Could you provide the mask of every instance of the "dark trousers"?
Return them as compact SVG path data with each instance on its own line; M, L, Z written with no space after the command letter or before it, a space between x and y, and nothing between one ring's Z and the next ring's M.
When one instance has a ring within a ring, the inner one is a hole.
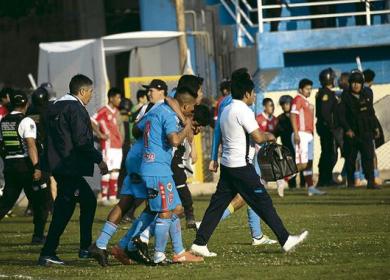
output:
M336 27L336 18L320 18L318 19L311 19L311 28L314 29L321 28ZM336 12L336 8L335 5L324 5L322 6L310 6L310 11L311 15L326 14L332 14ZM322 0L320 0L309 0L309 2L318 2Z
M320 138L321 149L321 153L318 166L319 170L319 174L318 185L327 185L328 183L333 181L333 169L337 161L337 153L335 141L333 134L328 130L324 130L319 134Z
M253 165L248 165L244 167L230 168L221 165L221 173L216 192L213 195L204 216L200 227L197 233L194 243L198 245L206 245L219 222L225 210L234 197L239 193L247 203L271 229L275 234L280 244L283 246L289 235L274 207L271 199L263 185L262 185Z
M33 173L33 166L28 158L21 159L11 159L5 160L4 167L4 171L5 185L3 195L0 199L0 220L12 209L23 189L30 203L31 201L33 212L34 236L41 237L44 235L44 229L48 217L49 207L48 201L49 197L49 188L33 190L33 181L32 177Z
M52 219L45 244L41 251L41 255L46 256L50 256L55 255L59 242L59 240L73 214L77 201L80 205L80 216L79 220L80 226L80 249L88 249L92 241L92 227L97 204L95 195L88 184L82 176L66 176L53 174L55 179L57 182L57 196L55 201Z
M186 219L189 220L194 219L194 213L192 196L187 184L185 184L185 185L178 188L177 189L177 190L183 206Z
M361 160L364 174L367 181L367 187L372 187L374 184L374 167L373 163L374 151L373 138L368 137L363 139L354 138L353 139L346 137L344 143L344 150L345 154L347 175L348 184L349 188L354 186L354 174L356 166L356 160L358 152L362 153L361 154Z

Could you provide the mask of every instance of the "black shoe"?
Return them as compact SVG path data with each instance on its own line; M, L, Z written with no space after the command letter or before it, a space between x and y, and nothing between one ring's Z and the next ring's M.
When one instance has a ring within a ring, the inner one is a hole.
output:
M46 239L46 237L44 236L39 236L33 235L32 238L31 245L43 245L45 243Z
M88 249L89 252L94 259L103 267L108 266L108 254L107 250L98 248L96 245L96 243L93 243Z
M148 265L152 266L167 266L172 264L174 263L170 260L166 258L163 261L156 263L153 261Z
M190 219L187 219L186 224L187 229L196 229L196 222L194 218Z
M86 259L93 258L90 252L88 251L90 250L80 249L79 248L79 252L78 254L80 259Z
M55 256L40 256L38 261L38 265L42 266L59 265L65 265L64 261L61 260L58 256L54 255Z
M371 185L373 186L367 186L367 189L376 190L380 190L381 188L380 187L376 185Z
M142 258L139 254L139 252L137 250L133 251L129 251L126 247L125 252L125 253L129 259L137 263L144 264L146 264ZM148 262L147 264L149 264Z
M149 255L148 248L148 244L143 242L140 238L141 237L137 236L133 238L132 241L137 249L137 251L140 257L143 261L143 262L147 264L151 262L153 262L152 261Z

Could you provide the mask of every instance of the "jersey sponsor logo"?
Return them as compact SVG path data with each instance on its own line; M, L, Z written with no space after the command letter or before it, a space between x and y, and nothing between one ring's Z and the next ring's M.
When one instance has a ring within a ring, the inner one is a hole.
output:
M144 153L144 159L147 161L151 162L155 160L155 154L153 153Z
M173 187L171 183L170 182L167 184L167 188L169 192L172 192Z
M174 199L174 193L172 192L171 191L168 195L168 204L172 204Z

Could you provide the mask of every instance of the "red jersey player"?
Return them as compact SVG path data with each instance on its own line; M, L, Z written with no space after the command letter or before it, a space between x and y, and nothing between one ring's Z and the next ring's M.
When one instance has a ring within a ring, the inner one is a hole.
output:
M10 96L8 95L12 94L13 90L10 88L3 88L0 92L0 121L4 116L8 114L8 110L7 105L10 101Z
M117 203L117 182L122 160L122 147L123 141L118 122L119 116L119 112L118 108L121 101L121 93L119 89L111 88L108 92L108 104L98 110L96 114L92 118L93 127L95 132L100 140L103 157L108 166L109 173L102 176L101 182L102 194L102 200L104 205L113 205Z
M314 155L314 139L313 135L314 131L314 106L310 103L308 99L310 96L313 84L311 80L306 79L302 79L299 83L298 93L292 102L292 106L290 118L293 129L292 140L295 151L296 162L299 171L303 171L304 178L308 188L308 196L325 194L314 187L312 166Z

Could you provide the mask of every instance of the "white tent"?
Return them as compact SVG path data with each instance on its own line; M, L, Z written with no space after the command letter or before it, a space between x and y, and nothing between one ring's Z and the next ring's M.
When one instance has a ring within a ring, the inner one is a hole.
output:
M68 92L68 85L72 76L78 73L84 74L92 79L95 85L95 94L88 107L90 114L94 112L105 103L106 92L109 85L105 57L108 55L114 55L122 52L131 51L129 70L129 76L175 75L180 73L179 66L177 37L184 35L180 32L164 31L153 31L149 32L136 32L116 34L107 36L97 39L81 40L64 42L40 43L38 75L38 83L51 82L58 97Z

